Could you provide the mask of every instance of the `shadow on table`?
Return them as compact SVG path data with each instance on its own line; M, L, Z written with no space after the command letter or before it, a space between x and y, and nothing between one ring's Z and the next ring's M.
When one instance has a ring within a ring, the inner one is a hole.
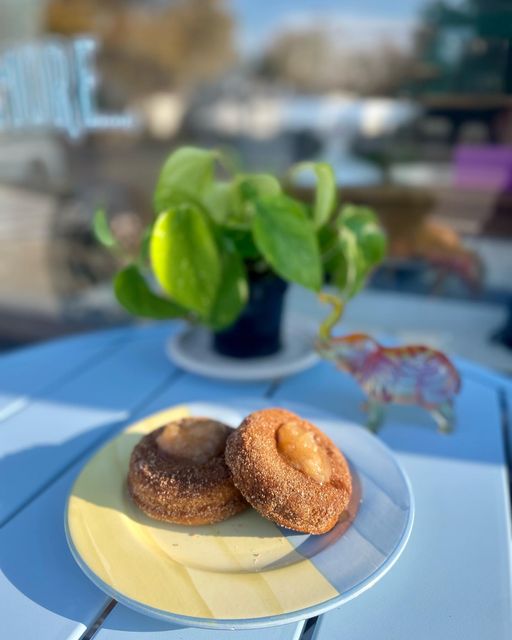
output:
M25 478L24 487L29 479L32 484L32 492L21 496L16 505L12 500L13 493L19 488L12 484L2 487L2 507L13 506L20 512L9 510L10 519L0 530L0 592L1 581L7 579L28 600L62 617L88 625L90 620L83 620L84 615L95 615L106 599L91 582L86 579L71 555L66 541L64 529L64 514L68 496L72 485L83 464L84 459L93 447L101 446L109 433L116 430L119 425L111 424L71 439L60 445L33 447L5 457L0 463L11 468L19 466ZM37 484L36 479L42 468L40 462L58 455L63 460L62 466L52 477L42 476ZM80 460L76 459L76 450L81 452ZM13 596L15 603L20 596ZM75 456L74 463L70 454Z
M23 509L30 503L32 499L52 484L69 469L78 463L115 435L124 426L124 421L114 421L82 433L59 444L51 445L40 445L29 447L0 457L0 476L3 480L0 484L0 527L13 517L17 511ZM41 429L45 428L43 423Z
M73 621L88 627L109 601L108 596L102 593L83 573L73 558L68 546L64 529L64 519L68 496L78 475L90 456L86 456L69 468L61 471L62 475L48 486L46 490L11 519L0 531L0 592L3 579L11 583L15 591L7 591L8 601L15 605L22 599L25 603L26 615L31 616L39 607L64 620ZM162 622L136 613L118 604L106 619L103 627L109 630L140 632L167 632L181 639L189 633L185 627ZM62 452L81 444L85 436L80 436L58 446L38 446L8 457L8 464L32 464L34 459ZM89 437L95 437L96 448L103 445L105 438L105 429L97 429ZM221 631L218 638L226 637L229 632ZM6 609L2 614L7 618L11 615ZM206 640L211 632L203 631ZM25 467L26 475L30 474L30 467ZM61 624L53 618L55 625Z

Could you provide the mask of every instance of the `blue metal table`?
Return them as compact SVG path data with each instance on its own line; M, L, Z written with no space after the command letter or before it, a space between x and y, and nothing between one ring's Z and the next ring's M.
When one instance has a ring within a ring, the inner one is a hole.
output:
M427 415L415 408L393 408L379 436L394 450L410 477L416 501L416 520L408 547L394 568L375 587L338 609L312 620L259 631L209 631L167 625L131 611L107 597L86 578L72 559L65 540L63 524L65 501L72 482L88 457L118 430L135 419L173 404L198 400L229 402L230 398L253 396L307 403L361 423L361 391L349 378L339 375L325 362L289 379L250 384L214 381L187 374L174 367L165 356L164 344L175 327L163 323L135 329L119 329L52 342L2 356L0 366L0 638L49 640L94 639L101 640L196 640L232 637L236 640L251 640L261 637L283 640L345 638L352 640L373 639L509 639L512 633L510 502L507 466L512 399L512 385L504 378L469 363L459 362L464 385L457 402L457 428L453 435L444 437L437 434Z

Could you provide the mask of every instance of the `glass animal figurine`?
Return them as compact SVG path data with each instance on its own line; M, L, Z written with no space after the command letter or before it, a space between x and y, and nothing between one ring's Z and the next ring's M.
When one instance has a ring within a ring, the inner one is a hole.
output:
M426 346L416 345L393 347L384 347L369 335L363 333L333 338L331 331L340 318L343 310L343 302L335 296L322 293L320 299L331 304L334 308L321 326L316 344L316 348L321 357L334 362L337 368L347 372L355 378L366 394L367 425L373 432L377 431L383 421L385 405L392 403L418 405L430 412L441 432L447 433L453 430L454 422L453 400L460 389L460 377L452 362L442 353Z

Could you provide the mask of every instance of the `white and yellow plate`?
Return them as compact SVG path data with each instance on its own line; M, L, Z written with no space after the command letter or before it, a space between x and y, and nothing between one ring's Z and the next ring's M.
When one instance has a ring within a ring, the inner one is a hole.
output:
M145 614L184 625L211 628L251 628L287 623L320 614L353 598L376 583L394 564L406 545L413 523L413 500L409 482L390 450L363 428L323 414L312 408L300 407L301 415L315 422L343 451L350 463L354 481L354 498L336 527L325 535L306 535L283 529L262 517L252 509L216 525L189 527L158 522L146 517L131 502L126 489L126 478L131 451L142 435L173 419L187 415L210 416L236 427L245 415L263 406L260 401L238 401L227 406L205 403L194 403L173 408L145 418L128 428L104 446L84 467L72 488L66 513L66 533L72 553L85 574L102 590L125 605Z

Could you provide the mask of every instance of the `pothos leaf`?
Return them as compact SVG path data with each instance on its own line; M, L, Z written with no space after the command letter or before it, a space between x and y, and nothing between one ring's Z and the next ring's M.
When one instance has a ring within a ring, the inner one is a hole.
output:
M182 147L172 153L167 159L159 175L154 195L154 206L157 214L180 202L200 202L202 195L212 186L214 174L214 165L219 153L213 150L206 150L193 147Z
M322 271L318 241L311 222L308 218L302 205L296 201L284 195L277 195L256 200L256 210L252 223L252 228L255 244L265 259L280 276L288 280L302 285L309 289L318 290L322 283Z
M92 228L95 237L99 243L108 248L112 248L116 246L117 242L110 228L105 210L102 208L98 208L95 212L93 219Z
M338 228L344 227L350 230L356 236L358 246L363 255L366 262L372 268L384 259L387 249L387 242L386 235L375 212L369 207L346 204L341 210L337 222Z
M373 268L386 256L386 237L376 215L370 208L353 205L345 205L336 220L332 233L325 236L326 256L325 267L333 282L342 292L344 297L349 298L353 297L364 285Z
M225 231L225 237L232 242L236 250L244 260L254 260L261 258L261 254L254 242L254 239L251 230L232 228L227 228Z
M233 182L233 207L243 207L247 202L252 200L257 197L277 195L281 193L281 187L279 181L273 176L269 174L238 174Z
M246 272L244 263L239 255L234 248L230 248L226 246L222 254L222 274L220 283L214 303L210 314L209 321L210 326L216 330L220 330L229 326L237 319L247 302L249 294L249 290Z
M229 215L231 207L231 182L213 181L205 190L202 195L202 203L204 207L213 220L218 224L224 224Z
M260 197L277 195L281 193L281 187L279 181L273 176L269 174L238 174L231 183L230 188L229 210L224 222L225 226L233 229L246 230L250 229L252 218L255 212L255 200Z
M153 270L158 282L171 298L184 307L199 314L202 318L207 319L217 294L221 276L221 261L211 226L202 210L191 204L181 204L160 214L155 223L150 244L150 257Z
M328 222L333 212L336 202L337 188L336 179L332 168L330 164L323 162L302 162L291 168L291 174L295 175L303 171L313 171L316 178L316 186L315 201L313 207L313 215L314 225L317 230Z
M139 251L138 262L143 265L147 263L149 259L149 250L153 226L149 224L144 230L140 242Z
M117 300L127 311L136 316L157 319L161 319L183 317L187 315L187 310L175 303L159 296L150 289L146 281L135 265L130 265L116 274L114 281L114 290Z

